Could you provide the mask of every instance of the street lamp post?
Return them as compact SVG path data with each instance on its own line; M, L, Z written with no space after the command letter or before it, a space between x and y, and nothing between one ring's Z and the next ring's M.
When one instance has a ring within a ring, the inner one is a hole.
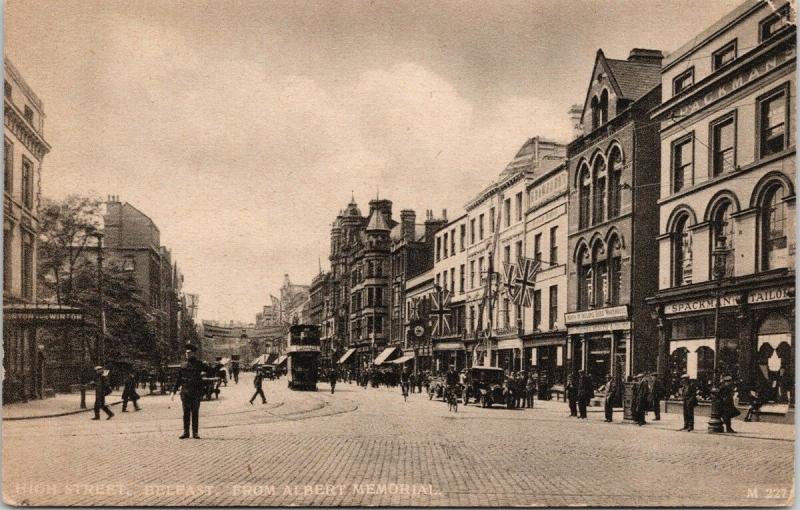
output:
M98 245L98 253L97 257L98 267L98 297L100 316L100 324L97 347L97 357L99 365L103 365L105 360L105 316L104 311L103 264L104 260L103 247L103 242L104 232L96 231L91 234L97 239Z
M711 392L711 408L707 431L710 433L723 433L723 424L721 418L721 402L719 396L719 365L720 349L719 326L719 318L721 303L721 292L722 282L725 276L728 251L726 247L726 236L719 236L715 247L712 251L713 261L713 276L716 282L716 295L714 325L714 343L715 347L714 356L713 385Z

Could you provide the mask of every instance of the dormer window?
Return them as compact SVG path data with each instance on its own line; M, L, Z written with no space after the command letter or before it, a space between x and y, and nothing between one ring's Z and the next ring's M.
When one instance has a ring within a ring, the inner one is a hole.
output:
M733 40L718 50L713 55L713 71L720 69L736 59L737 41Z
M674 78L673 83L673 95L676 95L682 92L692 86L694 82L694 68L690 68L680 74Z

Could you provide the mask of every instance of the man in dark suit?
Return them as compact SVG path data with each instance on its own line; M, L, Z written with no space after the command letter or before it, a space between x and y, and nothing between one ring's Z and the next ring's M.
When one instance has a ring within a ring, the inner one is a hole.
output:
M651 403L649 386L645 376L645 374L638 374L635 379L635 385L633 405L634 415L635 420L638 425L641 426L646 424L646 413Z
M101 366L95 366L96 378L95 392L94 415L93 420L100 420L100 409L107 415L107 420L109 420L115 415L108 407L105 402L105 398L113 391L104 373L104 368Z
M684 424L681 430L692 431L694 426L694 409L697 405L697 390L695 385L691 381L688 375L684 374L681 379L681 394L683 406L683 414Z
M576 376L572 373L570 373L567 378L567 381L565 387L565 395L567 399L570 412L570 417L577 417L577 389Z
M735 384L731 376L725 376L722 379L719 389L720 411L720 415L724 425L725 432L730 433L735 433L736 431L732 429L732 424L731 422L734 417L738 416L742 413L736 408L734 400Z
M261 369L257 369L254 380L255 391L249 402L253 406L253 402L257 396L261 396L262 404L266 404L267 400L263 391L263 385L262 387L263 379L263 372Z
M618 386L615 378L610 374L608 374L606 380L604 404L605 422L609 423L613 421L613 406L617 396Z
M590 377L584 370L580 370L578 375L577 392L577 401L579 413L579 418L583 419L587 419L587 407L590 401L594 396L593 385Z
M196 352L197 348L191 344L186 344L185 351L187 361L181 365L181 366L173 392L173 396L180 388L181 394L181 399L183 410L183 424L184 432L180 439L185 439L189 437L189 429L191 424L193 438L199 439L199 409L203 391L203 378L204 364L196 358Z
M129 372L126 377L122 395L123 403L122 408L122 412L127 412L127 406L129 401L132 401L135 411L141 410L141 408L138 404L138 400L140 397L136 391L137 384L134 372Z

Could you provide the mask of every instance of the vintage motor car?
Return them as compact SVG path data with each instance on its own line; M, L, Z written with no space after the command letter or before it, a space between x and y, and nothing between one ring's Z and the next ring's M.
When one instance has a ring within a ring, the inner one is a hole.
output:
M469 400L480 403L481 407L490 407L494 404L507 403L504 385L506 377L503 369L494 367L473 367L467 370L466 379L467 383L463 391L463 398L466 405Z
M435 398L446 401L447 377L445 376L434 376L430 378L428 389L429 400ZM463 395L463 386L459 383L455 383L455 392L458 399Z

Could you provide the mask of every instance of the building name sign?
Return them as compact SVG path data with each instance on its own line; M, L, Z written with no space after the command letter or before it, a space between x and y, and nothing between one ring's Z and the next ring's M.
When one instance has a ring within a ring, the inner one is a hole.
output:
M565 321L567 325L601 320L616 319L628 319L628 310L626 305L619 306L576 312L565 314Z
M287 348L287 352L319 352L321 347L313 345L294 345Z
M789 299L793 299L793 287L789 286L785 287L770 288L761 290L751 291L748 296L748 304L754 304Z
M618 321L616 322L582 325L570 327L568 330L568 334L572 335L577 334L600 333L604 333L616 331L625 331L630 330L630 321Z
M529 193L529 207L534 208L540 204L545 202L562 193L567 192L567 176L566 172L559 172L558 174L546 180L532 188Z
M744 69L705 94L695 99L678 110L678 117L686 116L703 108L708 105L757 79L778 66L794 58L796 54L796 49L793 43L777 53L772 55L755 65Z
M716 298L712 297L708 298L667 304L664 308L665 314L674 314L697 311L710 310L714 309L716 306ZM737 296L729 295L720 297L720 307L729 307L737 305Z

